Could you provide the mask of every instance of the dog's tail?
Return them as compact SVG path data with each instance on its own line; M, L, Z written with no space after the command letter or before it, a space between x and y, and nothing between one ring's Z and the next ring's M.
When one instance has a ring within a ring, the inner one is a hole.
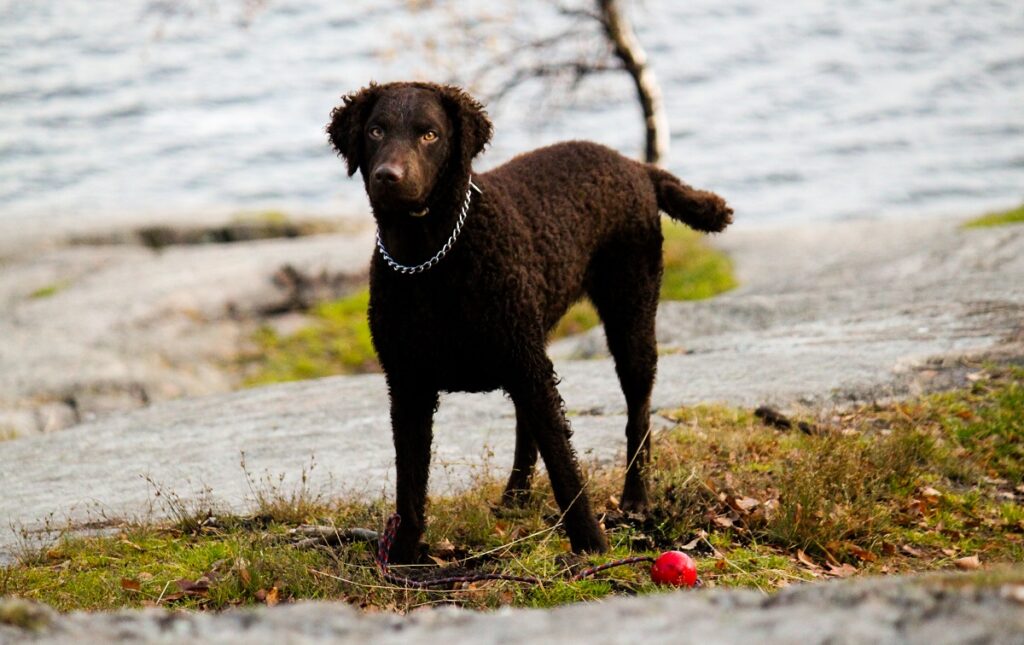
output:
M732 221L732 211L723 198L712 192L696 189L684 183L667 171L648 165L647 170L655 191L658 207L672 218L682 222L694 229L707 232L722 232Z

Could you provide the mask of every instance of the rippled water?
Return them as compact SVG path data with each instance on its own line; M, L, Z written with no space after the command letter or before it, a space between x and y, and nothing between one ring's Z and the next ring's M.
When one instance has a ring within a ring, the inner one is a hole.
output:
M365 208L359 181L347 179L325 142L321 129L339 94L369 81L430 75L422 58L388 41L432 24L357 2L272 0L245 28L237 23L243 3L199 4L192 15L154 11L163 5L148 0L35 2L0 2L0 222L8 226L55 225L99 213L122 217L187 214L278 207L294 211L328 213ZM1024 3L991 1L791 0L780 2L647 0L630 10L664 87L672 131L671 168L695 184L722 192L746 221L965 211L1017 202L1024 192ZM499 112L495 144L478 165L489 167L520 151L565 138L594 138L635 156L640 150L641 129L628 80L610 77L578 108L524 120L533 106L514 103Z

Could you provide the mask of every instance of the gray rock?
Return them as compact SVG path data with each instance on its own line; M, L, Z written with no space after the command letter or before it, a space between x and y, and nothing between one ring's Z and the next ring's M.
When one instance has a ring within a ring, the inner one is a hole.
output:
M880 579L799 585L769 596L746 590L681 591L560 607L551 610L505 609L485 614L450 608L416 611L409 615L362 614L345 604L306 602L275 607L227 611L219 614L175 613L155 609L98 614L78 612L62 616L37 606L19 612L34 616L32 628L0 626L0 642L76 643L111 642L176 643L187 642L247 643L278 642L303 643L336 642L483 644L496 643L718 643L811 644L842 643L901 644L1024 643L1024 605L1020 604L1021 583L978 584L957 576ZM4 601L0 601L0 616L4 615Z
M0 275L0 432L6 425L22 436L68 427L75 423L169 399L231 391L238 381L224 366L236 357L254 327L253 316L293 295L273 278L286 264L311 275L327 274L362 281L373 242L368 228L355 233L257 241L240 244L171 247L156 251L133 245L89 246L34 246L8 258ZM55 405L67 405L73 413L58 410Z

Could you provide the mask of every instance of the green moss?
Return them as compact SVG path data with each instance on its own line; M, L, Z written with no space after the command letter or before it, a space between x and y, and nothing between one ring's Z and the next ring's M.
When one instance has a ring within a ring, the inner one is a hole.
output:
M232 218L232 222L246 224L262 224L276 226L282 226L291 223L292 219L287 213L277 210L268 210L259 212L235 214Z
M52 297L66 288L69 283L65 281L58 282L49 284L36 289L29 294L29 297L33 299L42 299Z
M697 300L711 297L732 289L737 286L731 260L723 253L709 246L705 241L705 236L681 225L663 221L663 232L665 240L663 248L665 269L662 282L661 295L662 300Z
M988 213L968 221L963 226L969 228L979 228L999 226L1013 224L1024 223L1024 204L1015 208L1007 210Z
M293 335L283 337L269 327L261 328L254 337L255 351L241 360L252 373L246 379L247 386L322 377L335 374L379 371L366 316L369 294L367 288L345 298L317 305L311 313L311 324Z

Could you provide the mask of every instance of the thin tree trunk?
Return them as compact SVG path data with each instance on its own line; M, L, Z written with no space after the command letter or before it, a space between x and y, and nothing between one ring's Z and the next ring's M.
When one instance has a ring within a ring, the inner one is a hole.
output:
M667 156L669 148L669 136L667 118L664 108L661 91L653 70L649 67L646 54L636 37L631 25L621 9L620 0L596 0L606 34L615 47L615 53L633 79L644 115L646 135L645 160L649 163L660 164Z

